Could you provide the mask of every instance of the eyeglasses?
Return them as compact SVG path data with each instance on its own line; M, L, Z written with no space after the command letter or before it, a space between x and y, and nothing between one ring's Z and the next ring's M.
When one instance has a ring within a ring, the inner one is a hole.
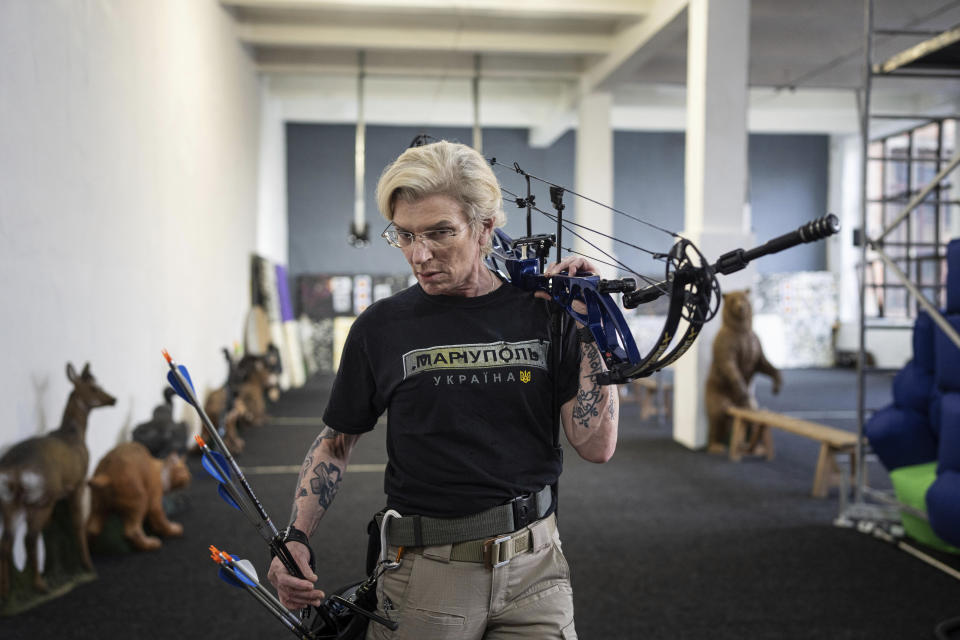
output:
M381 235L391 246L399 248L408 248L414 243L417 238L422 239L427 246L432 247L441 247L449 245L454 241L455 236L462 232L463 228L458 229L447 227L435 229L431 229L420 233L415 233L397 229L390 224Z

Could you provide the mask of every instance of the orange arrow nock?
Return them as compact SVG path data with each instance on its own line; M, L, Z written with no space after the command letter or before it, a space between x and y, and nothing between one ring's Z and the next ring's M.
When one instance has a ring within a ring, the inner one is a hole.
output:
M228 561L232 563L235 559L228 553L224 551L218 550L214 545L210 545L209 549L211 553L211 559L215 562L219 564L223 564Z

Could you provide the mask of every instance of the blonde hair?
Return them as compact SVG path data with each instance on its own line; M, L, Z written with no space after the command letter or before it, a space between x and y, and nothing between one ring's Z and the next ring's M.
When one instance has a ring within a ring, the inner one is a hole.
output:
M485 221L493 219L495 228L506 224L506 216L502 208L502 199L499 182L483 156L471 147L458 143L441 141L434 143L407 149L392 163L385 168L378 182L376 193L377 204L382 215L389 221L393 221L395 205L399 201L413 203L433 195L444 195L458 202L473 231L479 231ZM485 254L491 250L489 243L484 249Z

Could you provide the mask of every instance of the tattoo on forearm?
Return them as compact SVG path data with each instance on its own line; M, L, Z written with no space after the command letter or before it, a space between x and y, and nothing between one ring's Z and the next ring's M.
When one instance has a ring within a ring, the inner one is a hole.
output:
M314 446L319 446L320 442L325 440L330 441L329 447L332 454L339 459L345 459L348 449L347 445L349 436L328 426L319 434Z
M305 457L298 477L291 518L291 523L295 522L300 512L299 500L312 494L317 496L318 504L324 511L330 506L341 484L342 468L333 462L318 459L317 450L326 441L330 442L329 453L340 460L345 460L348 453L348 446L355 437L344 434L329 427L325 427L312 444ZM323 513L315 515L317 520Z
M316 443L310 450L303 461L297 482L297 493L295 497L303 496L303 484L308 472L313 466L313 452L316 447Z
M310 488L312 493L317 496L318 503L324 510L328 509L339 489L342 479L342 470L335 464L321 461L313 470L315 477L310 479Z
M602 360L599 348L591 344L585 344L581 346L581 360L586 357L587 361L587 367L591 374L603 372Z
M586 429L590 428L590 421L599 415L602 398L602 390L595 378L588 376L582 376L582 381L577 397L577 401L573 409L573 418L575 423ZM582 349L582 357L587 359L587 368L590 373L599 373L602 369L600 352L595 348L584 345Z

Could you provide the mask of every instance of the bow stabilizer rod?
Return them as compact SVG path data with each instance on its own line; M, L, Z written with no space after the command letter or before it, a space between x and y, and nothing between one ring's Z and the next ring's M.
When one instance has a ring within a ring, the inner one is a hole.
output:
M829 214L803 225L794 231L777 237L758 247L747 250L739 248L723 254L710 268L714 273L726 275L742 270L754 259L788 249L798 245L823 239L839 232L840 224L836 215ZM669 282L663 281L623 295L622 302L624 307L630 309L654 301L669 291Z

